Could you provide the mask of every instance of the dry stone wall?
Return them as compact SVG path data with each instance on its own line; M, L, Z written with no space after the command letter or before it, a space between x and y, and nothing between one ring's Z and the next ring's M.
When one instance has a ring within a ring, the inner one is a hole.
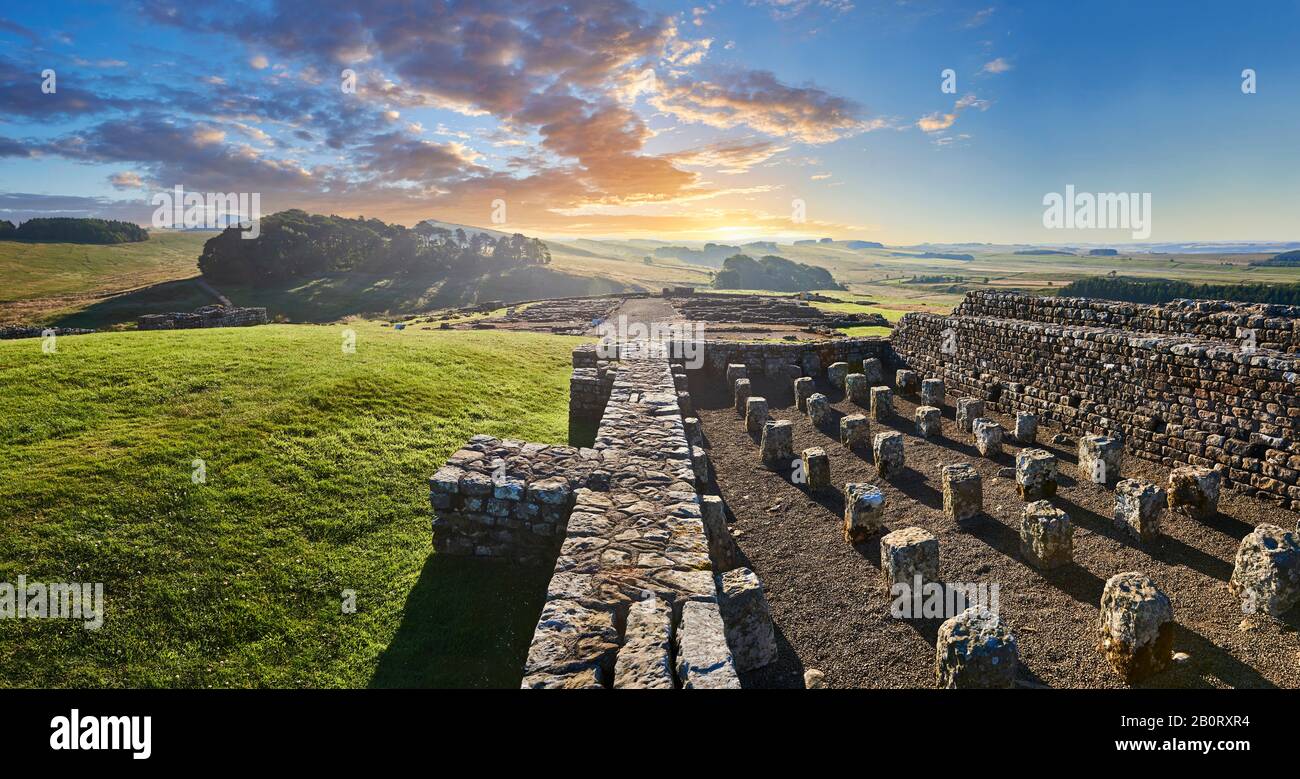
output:
M1294 508L1300 500L1300 441L1294 433L1300 414L1300 359L1264 348L1246 353L1239 341L1196 335L1131 330L1133 323L1160 323L1212 333L1224 325L1213 318L1166 320L1167 307L1141 313L1136 307L1090 301L1080 301L1077 317L1068 300L1026 298L1018 295L971 293L952 317L908 313L893 333L892 346L899 358L929 377L943 377L950 393L981 398L1004 413L1031 412L1043 422L1077 436L1096 434L1119 436L1128 453L1174 467L1183 464L1213 467L1235 488ZM1269 333L1286 333L1294 322L1266 326ZM1058 320L1090 324L1057 324Z
M176 312L144 315L139 318L137 326L139 330L179 329L250 326L268 323L267 309L263 308L234 308L216 305L201 308L192 313Z

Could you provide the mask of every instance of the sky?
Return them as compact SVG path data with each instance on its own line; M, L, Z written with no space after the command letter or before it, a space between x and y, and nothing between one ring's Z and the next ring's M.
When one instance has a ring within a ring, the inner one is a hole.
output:
M836 237L901 244L963 242L1077 244L1133 241L1127 229L1051 229L1044 225L1045 196L1066 192L1150 194L1150 242L1300 239L1300 62L1292 39L1300 24L1300 0L1239 4L1199 2L866 2L862 0L726 0L678 3L649 0L423 2L270 0L251 4L152 2L8 4L0 14L0 220L50 215L114 217L149 224L160 191L258 193L263 215L287 208L413 224L427 218L551 237L631 237L694 241ZM1254 92L1242 91L1246 69L1254 72Z

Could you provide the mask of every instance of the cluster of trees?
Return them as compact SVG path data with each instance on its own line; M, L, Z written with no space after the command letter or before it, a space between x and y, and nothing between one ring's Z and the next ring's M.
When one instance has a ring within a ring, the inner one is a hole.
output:
M1288 267L1300 266L1300 250L1295 250L1286 252L1280 253L1268 259L1255 261L1250 265L1259 266Z
M387 224L380 220L318 215L295 209L274 214L261 220L259 238L246 240L238 227L232 227L206 242L198 264L202 273L213 281L251 285L340 272L362 272L392 275L419 274L429 276L477 276L523 266L548 264L551 259L549 249L542 241L519 234L494 236L486 233L422 223L413 228Z
M1141 279L1129 277L1092 277L1071 282L1060 289L1058 295L1065 297L1088 297L1135 303L1159 304L1178 299L1211 299L1253 303L1300 305L1300 284L1202 284L1162 279Z
M94 244L109 244L146 241L149 237L148 231L136 224L122 221L91 218L52 217L30 219L16 226L10 221L0 219L0 240Z
M768 255L756 260L744 254L736 254L726 259L713 281L713 287L719 289L751 289L792 292L825 289L843 289L826 269L792 261L773 255Z

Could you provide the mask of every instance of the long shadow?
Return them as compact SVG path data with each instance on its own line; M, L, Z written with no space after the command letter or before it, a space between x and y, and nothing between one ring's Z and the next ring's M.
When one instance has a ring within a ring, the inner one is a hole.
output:
M1205 526L1232 537L1239 541L1255 529L1255 527L1243 521L1216 511L1213 515L1200 519L1193 518L1180 514L1180 516L1193 521L1199 522Z
M942 493L925 481L923 475L909 467L905 469L904 477L896 481L892 480L888 483L913 500L930 508L942 509ZM909 477L914 474L914 478Z
M742 688L774 689L804 689L804 676L805 668L801 660L781 629L779 625L774 623L774 633L778 652L777 659L772 663L761 668L739 673Z
M434 554L428 557L416 583L408 595L400 623L388 647L382 653L368 687L377 688L517 688L552 571L549 565L529 566Z
M1253 668L1242 662L1201 634L1177 622L1175 626L1174 650L1190 654L1190 659L1183 665L1175 664L1165 671L1133 685L1142 688L1214 688L1222 685L1215 685L1210 680L1215 679L1233 688L1276 689L1276 685Z
M1005 556L1036 571L1041 578L1082 603L1093 605L1099 604L1105 582L1076 563L1050 570L1040 570L1027 565L1020 553L1020 534L984 513L962 523L963 530Z

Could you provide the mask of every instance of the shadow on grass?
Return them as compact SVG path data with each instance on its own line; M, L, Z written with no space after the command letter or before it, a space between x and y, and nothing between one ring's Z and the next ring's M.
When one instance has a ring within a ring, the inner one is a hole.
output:
M552 569L548 566L525 567L509 563L433 554L428 557L418 580L406 599L401 623L389 646L384 650L368 686L372 688L518 688L531 637L540 614Z

